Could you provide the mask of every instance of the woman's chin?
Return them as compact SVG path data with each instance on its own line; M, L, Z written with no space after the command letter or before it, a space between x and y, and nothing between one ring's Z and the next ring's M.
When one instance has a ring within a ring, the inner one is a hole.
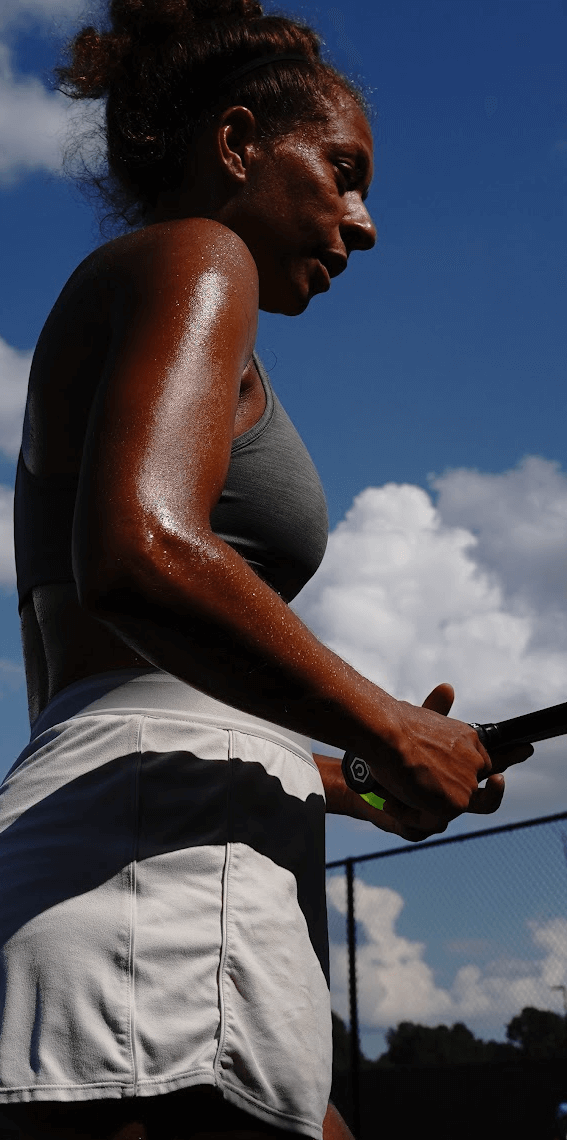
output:
M266 312L292 317L300 315L305 311L309 304L310 298L300 303L298 303L293 306L289 305L269 306L260 304L259 308Z
M306 286L276 292L268 291L264 293L260 290L259 307L262 311L289 316L297 316L304 312L315 294Z

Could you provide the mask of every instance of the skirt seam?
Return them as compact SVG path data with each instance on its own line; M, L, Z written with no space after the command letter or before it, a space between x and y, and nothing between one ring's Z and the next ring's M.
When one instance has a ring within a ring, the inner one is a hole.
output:
M221 1067L221 1060L226 1041L227 1025L227 996L225 990L225 971L228 954L228 894L230 869L232 857L231 810L231 788L233 768L233 733L229 730L227 734L227 758L229 766L229 778L228 782L226 811L227 817L227 839L223 869L221 907L221 951L219 959L218 993L219 1003L219 1039L213 1066L215 1078L219 1084L219 1071Z
M318 771L317 765L313 759L304 754L298 749L294 748L293 743L287 741L283 742L267 734L263 734L255 732L250 729L238 727L230 732L231 739L235 734L255 738L260 738L265 739L291 753L300 759L310 768Z
M251 1094L234 1085L229 1081L223 1080L222 1085L223 1087L244 1101L259 1108L264 1113L278 1119L299 1124L305 1124L311 1126L318 1127L315 1121L279 1110L273 1108L264 1102L255 1097Z
M136 950L137 886L137 864L139 852L140 817L140 787L142 740L145 717L139 717L137 721L136 737L134 745L136 756L136 765L134 779L134 792L133 847L130 868L130 927L128 973L129 991L129 1038L132 1073L132 1083L133 1095L137 1095L139 1071L136 1038L137 1027L136 1020L136 976L135 972Z
M37 1086L23 1085L0 1088L0 1106L12 1103L14 1094L26 1093L30 1094L29 1100L35 1100L48 1099L41 1096L43 1092L51 1090L59 1090L78 1091L94 1089L118 1089L123 1091L123 1097L110 1099L128 1099L133 1096L131 1083L123 1080L110 1081L71 1083L53 1083ZM202 1083L213 1084L211 1068L200 1067L193 1070L187 1070L178 1076L166 1078L160 1077L153 1078L149 1077L138 1081L138 1087L139 1091L146 1087L157 1085L176 1085L188 1079L197 1077ZM75 1103L70 1101L60 1103ZM192 1079L191 1084L197 1083Z

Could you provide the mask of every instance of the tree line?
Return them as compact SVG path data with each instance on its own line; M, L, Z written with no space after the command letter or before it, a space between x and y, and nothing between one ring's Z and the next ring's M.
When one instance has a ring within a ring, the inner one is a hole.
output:
M449 1026L442 1024L432 1027L404 1020L386 1032L387 1050L374 1062L361 1055L362 1068L388 1068L396 1066L439 1066L522 1060L540 1061L547 1060L567 1060L567 1018L550 1011L527 1006L509 1022L506 1028L506 1042L479 1039L462 1021ZM337 1014L333 1013L334 1068L338 1071L350 1069L350 1034L344 1022Z

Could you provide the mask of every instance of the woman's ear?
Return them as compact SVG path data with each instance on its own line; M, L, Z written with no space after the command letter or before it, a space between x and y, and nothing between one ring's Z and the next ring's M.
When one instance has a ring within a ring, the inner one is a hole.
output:
M218 154L225 172L232 181L245 182L249 172L251 162L257 150L259 140L256 120L252 112L248 108L241 106L227 108L223 113L217 128L217 142Z

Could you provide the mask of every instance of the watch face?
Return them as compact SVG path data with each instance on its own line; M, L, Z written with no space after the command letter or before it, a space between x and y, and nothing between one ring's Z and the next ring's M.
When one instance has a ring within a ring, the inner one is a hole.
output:
M376 782L370 771L369 767L365 761L351 753L346 753L343 763L343 772L348 786L360 793L372 791L375 786Z

